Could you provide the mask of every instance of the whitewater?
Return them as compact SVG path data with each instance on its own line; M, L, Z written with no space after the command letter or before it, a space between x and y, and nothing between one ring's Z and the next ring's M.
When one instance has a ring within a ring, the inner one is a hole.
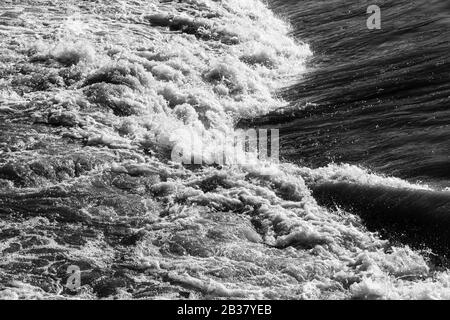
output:
M327 209L317 203L312 186L328 183L351 183L428 192L432 187L370 172L356 165L332 163L318 169L297 164L263 162L218 166L187 166L171 161L171 151L174 146L185 143L185 130L210 139L209 152L215 152L214 135L218 132L232 133L240 119L258 117L288 105L279 91L301 78L312 52L308 44L292 39L290 23L276 16L264 3L256 0L122 1L99 0L87 2L54 0L1 1L0 19L0 299L17 299L184 299L238 298L251 299L450 299L450 273L432 263L433 253L383 239L378 233L370 232L359 216L342 209ZM72 291L66 287L69 265L81 268L81 286Z

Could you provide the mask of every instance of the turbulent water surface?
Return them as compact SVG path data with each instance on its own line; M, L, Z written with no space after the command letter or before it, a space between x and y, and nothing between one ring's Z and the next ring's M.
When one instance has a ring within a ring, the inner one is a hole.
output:
M359 196L362 185L366 196L386 189L403 201L415 193L448 207L446 191L435 194L434 188L444 189L448 176L446 145L448 88L448 43L444 41L449 32L444 5L435 18L423 11L415 20L413 4L386 1L386 30L369 34L365 28L367 2L327 1L274 1L267 6L256 0L124 1L1 0L0 13L0 298L169 298L173 299L226 298L295 299L450 298L450 276L426 245L410 247L399 241L373 232L367 210L383 212L383 202L353 202L347 195ZM281 128L282 155L294 163L253 163L245 165L187 167L171 162L171 148L186 141L182 128L211 139L207 152L215 152L214 132L233 132L236 123ZM70 265L81 269L81 287L66 287ZM436 183L429 186L418 182L418 178ZM357 165L378 169L375 174ZM419 204L412 209L420 213L424 208ZM348 164L334 164L330 160L342 160ZM431 157L420 156L431 149ZM400 26L389 25L389 18ZM429 211L439 215L439 208Z

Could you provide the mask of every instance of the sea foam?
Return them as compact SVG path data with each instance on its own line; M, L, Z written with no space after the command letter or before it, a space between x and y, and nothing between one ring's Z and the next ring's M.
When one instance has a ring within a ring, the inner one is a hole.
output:
M191 297L329 299L344 298L446 298L449 291L449 274L431 271L425 256L407 247L396 247L367 230L359 218L338 209L334 211L319 207L307 185L319 181L347 181L403 187L408 184L398 179L377 176L355 166L335 165L317 169L263 162L222 167L208 166L189 168L171 161L170 152L175 145L186 143L185 130L211 143L211 153L217 146L212 144L214 132L234 133L234 125L240 118L260 115L287 105L275 93L305 72L305 61L311 54L309 46L289 38L289 25L257 0L125 1L102 1L69 8L73 15L45 6L25 12L19 17L27 30L11 28L10 33L2 33L2 56L8 56L8 63L0 63L2 78L0 90L14 112L13 120L22 125L27 124L24 136L10 127L1 130L19 138L2 141L2 160L0 169L1 213L13 211L27 219L0 223L2 232L9 228L20 229L20 234L12 231L1 247L7 256L0 264L0 298L72 298L62 289L66 264L80 265L87 279L77 297L177 298L179 290L189 290ZM43 266L17 273L19 266L33 265L39 260ZM9 70L9 61L20 61L21 70ZM62 261L55 265L45 265L49 255ZM12 276L19 281L12 284L2 280ZM42 267L54 278L42 278Z

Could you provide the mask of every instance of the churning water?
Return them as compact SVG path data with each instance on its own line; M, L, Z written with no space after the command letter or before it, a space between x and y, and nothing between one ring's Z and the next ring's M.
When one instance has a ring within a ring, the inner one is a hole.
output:
M382 12L382 30L366 30L367 1L273 1L267 4L255 0L125 1L1 0L0 13L0 298L247 298L280 299L450 298L450 276L445 266L448 240L443 232L429 238L425 232L445 228L448 207L448 118L449 82L448 5L438 2L379 1ZM184 166L171 160L173 146L187 144L186 130L205 139L207 155L222 147L213 140L216 132L234 133L236 127L279 128L281 163L253 162L248 164ZM79 270L79 282L75 281L69 270Z

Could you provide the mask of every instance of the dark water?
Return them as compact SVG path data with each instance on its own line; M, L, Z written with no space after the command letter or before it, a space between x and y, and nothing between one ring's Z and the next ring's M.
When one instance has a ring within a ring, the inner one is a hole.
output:
M308 72L280 94L291 103L288 107L257 119L241 121L244 126L280 128L280 153L284 160L312 167L324 166L331 162L355 164L377 173L398 177L413 182L426 183L437 191L450 187L450 4L445 1L355 1L344 0L324 1L303 1L275 0L271 2L273 9L293 24L293 35L299 40L309 43L315 56L310 60ZM383 237L419 248L428 247L442 257L448 257L450 242L447 233L450 223L450 196L448 192L396 189L385 186L325 183L311 188L318 203L331 208L339 207L362 217L368 229L382 233ZM369 30L366 25L368 6L374 4L381 8L381 30Z
M305 41L311 45L314 56L310 62L309 72L281 94L292 103L288 108L257 119L242 121L241 125L250 126L280 128L281 155L288 161L316 167L332 162L356 164L380 173L396 176L414 182L421 181L439 188L449 187L450 177L450 7L448 1L352 1L348 0L312 1L275 0L270 3L275 11L289 20L293 26L293 34L298 40ZM377 4L381 9L381 30L369 30L366 26L367 6Z

